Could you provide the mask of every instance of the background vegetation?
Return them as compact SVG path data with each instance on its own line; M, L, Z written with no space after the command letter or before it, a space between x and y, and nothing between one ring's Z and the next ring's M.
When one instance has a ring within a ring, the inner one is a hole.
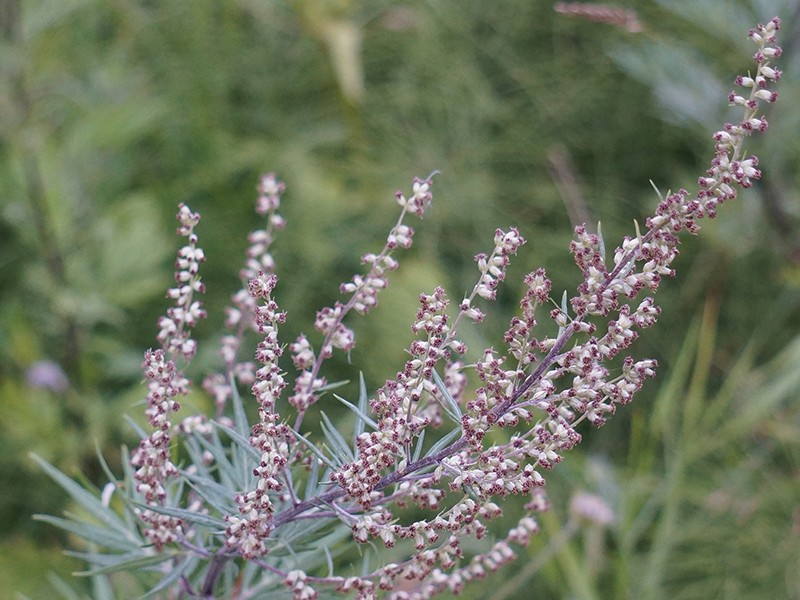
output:
M0 551L0 594L52 597L47 572L66 574L81 566L61 554L69 540L29 518L33 513L69 510L63 495L26 457L33 450L68 472L101 479L94 450L97 444L113 465L122 443L136 443L121 415L140 419L142 350L152 345L176 246L173 217L179 200L204 214L199 231L208 259L205 272L210 319L196 333L206 344L195 367L198 374L214 367L223 306L239 284L237 274L252 219L257 174L274 169L288 185L283 212L289 224L275 247L281 304L291 312L284 340L311 329L315 309L334 301L338 284L357 270L360 253L376 248L394 216L393 192L437 168L434 205L376 314L357 325L360 343L352 361L373 389L400 367L417 294L441 283L456 297L475 281L472 255L489 248L494 227L516 225L530 241L513 266L489 326L471 334L471 346L495 344L517 303L520 274L545 265L557 288L573 289L579 278L567 251L573 213L601 222L607 244L613 245L657 204L650 179L663 191L691 186L712 155L711 133L723 123L732 77L750 67L746 29L777 14L784 20L781 101L767 115L776 126L751 144L765 168L764 179L684 245L677 280L662 287L663 318L639 341L637 353L658 358L661 372L632 406L587 439L549 479L553 506L527 559L487 583L498 596L512 598L524 585L542 598L681 598L800 597L800 328L799 169L799 18L796 0L620 1L638 12L643 32L558 15L548 1L252 0L173 2L138 0L0 0ZM566 540L570 497L579 490L600 494L615 511L615 522L604 530L588 525ZM30 368L43 359L59 364L69 384L48 389L30 385ZM338 373L353 380L357 371L341 362ZM483 597L479 585L467 597Z

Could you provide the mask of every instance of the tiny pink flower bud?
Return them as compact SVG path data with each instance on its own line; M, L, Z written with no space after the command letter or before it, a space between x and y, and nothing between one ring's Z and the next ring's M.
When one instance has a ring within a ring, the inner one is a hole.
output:
M781 71L768 66L764 66L761 70L761 74L768 79L777 81L781 76Z
M764 89L756 91L754 95L758 98L764 100L771 103L776 101L778 97L777 92L772 91Z

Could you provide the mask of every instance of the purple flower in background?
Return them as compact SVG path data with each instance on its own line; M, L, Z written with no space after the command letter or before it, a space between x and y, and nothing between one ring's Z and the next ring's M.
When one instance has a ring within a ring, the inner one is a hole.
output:
M64 394L69 390L70 386L68 378L59 364L49 359L33 362L26 371L25 378L29 387L39 389L45 389L57 394Z

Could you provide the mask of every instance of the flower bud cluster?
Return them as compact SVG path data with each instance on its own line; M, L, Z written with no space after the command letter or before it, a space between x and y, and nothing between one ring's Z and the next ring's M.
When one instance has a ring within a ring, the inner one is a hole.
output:
M170 354L179 354L188 361L192 359L196 351L196 343L189 335L189 330L195 326L199 320L206 316L200 302L193 300L194 293L204 293L204 287L198 274L200 265L206 260L201 248L197 247L197 236L192 232L200 219L200 215L192 212L186 205L180 203L177 218L181 226L177 230L179 234L188 238L188 243L179 250L175 265L176 269L175 278L177 285L169 290L167 295L175 301L175 305L168 309L167 314L159 319L158 323L160 330L157 337L163 348Z
M397 203L403 208L404 213L407 211L413 214L419 218L423 217L425 211L432 201L432 195L430 191L431 183L431 175L426 179L415 178L412 184L412 196L407 199L399 190L396 194Z
M326 307L317 312L314 328L325 337L317 355L303 334L289 349L295 354L294 363L302 370L295 380L294 390L288 401L299 411L298 427L306 410L319 399L319 391L328 382L318 375L323 361L331 357L335 348L348 352L355 347L355 335L352 329L344 325L344 318L352 310L363 316L378 304L378 293L388 286L387 274L398 267L398 263L391 253L397 248L407 249L411 247L414 230L402 222L408 212L421 219L432 200L432 176L426 179L415 178L412 185L412 194L408 199L400 192L396 192L396 199L402 208L399 218L387 237L384 247L379 254L368 253L361 257L361 262L369 267L366 275L355 275L351 281L340 285L340 292L351 296L346 303L336 302L333 307Z
M285 586L292 590L292 596L293 600L315 600L320 596L307 582L308 577L304 571L297 569L287 573L283 582Z
M397 600L427 599L443 592L459 594L470 581L484 578L516 558L510 542L524 547L539 528L534 518L524 517L509 532L506 538L498 540L485 552L476 554L468 559L461 548L460 535L464 529L463 523L455 527L457 533L450 534L436 549L430 549L429 544L439 539L437 534L431 535L427 533L431 528L419 522L408 528L416 539L415 546L418 551L409 559L399 563L390 563L363 577L331 578L330 582L336 584L339 592L356 591L356 598L365 599L375 598L375 588L388 593L386 597Z
M194 230L200 219L199 214L193 212L184 204L180 204L177 216L179 223L178 234L188 238L188 244L179 250L176 265L176 287L169 290L168 296L176 302L159 321L158 339L163 347L145 352L143 367L148 389L146 416L153 430L149 436L143 439L131 457L137 491L144 496L145 505L161 505L166 500L165 481L177 474L177 469L170 459L171 417L180 407L177 397L188 395L189 382L177 368L175 361L179 356L187 363L196 353L196 343L190 336L190 330L205 313L198 301L194 300L194 293L202 293L204 288L199 276L199 266L204 260L203 251L197 245L198 240ZM143 534L159 549L164 545L176 541L182 532L182 520L142 508L138 514L146 526Z
M211 374L204 380L204 388L214 397L217 408L217 416L221 416L223 408L233 393L232 382L247 386L252 385L255 379L255 362L241 360L238 356L245 332L249 330L258 331L255 315L257 310L257 301L245 287L237 291L231 298L231 305L226 308L225 327L232 332L222 338L220 351L225 367L225 373ZM240 273L241 280L246 283L259 276L260 272L270 273L274 272L274 260L270 252L275 232L283 229L286 225L283 217L277 212L281 203L281 195L285 189L285 184L277 179L274 173L262 174L257 187L258 194L254 212L267 218L266 228L253 231L248 236L249 245L246 252L246 262Z
M477 295L488 300L494 300L496 296L496 287L505 279L505 270L510 260L510 256L516 254L519 247L525 243L525 239L520 235L517 229L512 227L507 233L497 228L494 239L495 247L491 255L487 257L485 254L478 254L475 258L481 274L481 278L476 290Z
M536 271L528 274L524 280L526 291L520 302L521 316L512 318L509 327L505 333L504 339L510 354L517 360L517 369L522 370L537 360L537 355L545 348L532 334L537 324L536 313L538 308L549 301L551 286L551 281L547 278L545 270L540 268Z
M242 281L248 281L258 275L258 271L273 272L275 264L272 256L269 251L273 241L273 233L285 228L285 222L282 216L277 212L280 207L281 195L285 188L285 184L277 179L273 172L261 176L257 189L259 193L256 203L256 213L267 217L267 228L252 231L248 237L247 262L240 274Z
M278 364L282 351L278 336L278 325L285 321L286 314L280 311L271 296L278 279L274 274L261 271L249 282L248 289L252 298L262 302L255 310L255 326L264 339L257 346L256 359L262 365L256 372L252 392L259 405L259 421L253 426L250 444L260 452L260 461L253 471L253 476L258 479L254 490L234 495L234 501L238 507L239 516L231 515L227 516L226 545L237 549L244 558L255 558L266 554L268 550L266 542L272 528L271 524L274 506L270 496L270 492L280 492L283 488L281 478L288 461L290 442L293 438L287 426L281 422L276 409L276 403L287 384Z
M331 481L338 483L349 497L368 509L380 496L374 488L380 483L386 471L407 457L412 440L434 420L441 422L438 404L425 402L437 398L438 391L433 381L433 371L438 362L449 359L449 353L445 346L450 331L446 311L448 302L443 289L437 287L432 295L420 294L420 305L411 331L425 334L426 340L415 339L408 348L411 358L406 362L404 370L398 373L394 380L387 381L370 401L371 412L379 418L377 431L362 433L357 440L357 457L355 461L344 465L330 476Z
M681 190L677 196L673 195L660 205L655 216L648 221L650 229L659 229L666 225L669 230L676 233L684 229L696 234L697 228L696 220L705 216L714 218L720 204L736 197L736 185L746 189L752 185L752 180L761 178L757 156L742 158L742 149L745 138L754 132L764 132L768 126L766 117L757 115L761 102L773 103L777 100L778 94L768 88L780 79L782 72L769 64L769 60L781 56L782 50L776 43L776 36L781 21L776 17L766 24L750 31L749 37L759 47L753 58L758 66L755 76L738 76L733 83L738 87L749 91L749 94L740 94L733 90L729 95L730 104L744 108L744 115L740 123L726 123L724 129L714 134L715 156L706 175L698 179L700 191L695 198L687 200L688 192Z

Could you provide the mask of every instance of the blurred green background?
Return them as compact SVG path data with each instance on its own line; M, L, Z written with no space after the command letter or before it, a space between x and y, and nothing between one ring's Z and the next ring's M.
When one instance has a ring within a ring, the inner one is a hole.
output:
M477 278L471 256L490 249L494 228L517 226L527 240L484 327L465 334L473 350L498 342L519 298L522 274L546 266L557 296L580 283L567 249L574 218L601 221L606 244L612 248L658 203L650 180L662 191L692 186L712 156L711 134L737 115L725 106L732 79L751 68L747 29L778 14L784 20L781 101L767 111L774 128L747 144L761 159L765 177L683 245L676 280L665 281L659 296L665 315L637 344L635 354L659 359L659 377L600 431L586 431L585 441L548 479L553 508L521 562L470 590L465 597L514 597L526 588L541 598L800 598L800 339L799 132L800 19L797 0L639 0L616 4L636 11L641 31L560 14L546 1L251 0L172 2L140 0L0 0L0 591L0 597L52 598L48 572L64 575L82 566L62 554L70 540L30 516L69 510L64 494L26 458L33 450L64 470L102 483L95 446L114 464L121 444L137 442L123 415L140 419L142 351L153 344L178 241L172 233L179 200L203 214L198 232L208 259L204 270L210 318L196 330L203 349L191 369L198 377L216 366L215 342L222 330L222 310L236 286L248 230L260 226L252 211L258 174L273 169L287 184L282 213L289 223L273 249L281 282L277 299L290 313L283 340L311 331L315 310L336 300L338 284L359 269L358 256L379 247L396 215L393 193L437 168L433 205L393 278L378 310L355 325L359 342L350 366L340 359L331 375L355 379L360 368L372 390L401 368L417 295L442 283L456 302ZM579 490L601 495L616 514L610 527L587 526L561 544L571 496Z

